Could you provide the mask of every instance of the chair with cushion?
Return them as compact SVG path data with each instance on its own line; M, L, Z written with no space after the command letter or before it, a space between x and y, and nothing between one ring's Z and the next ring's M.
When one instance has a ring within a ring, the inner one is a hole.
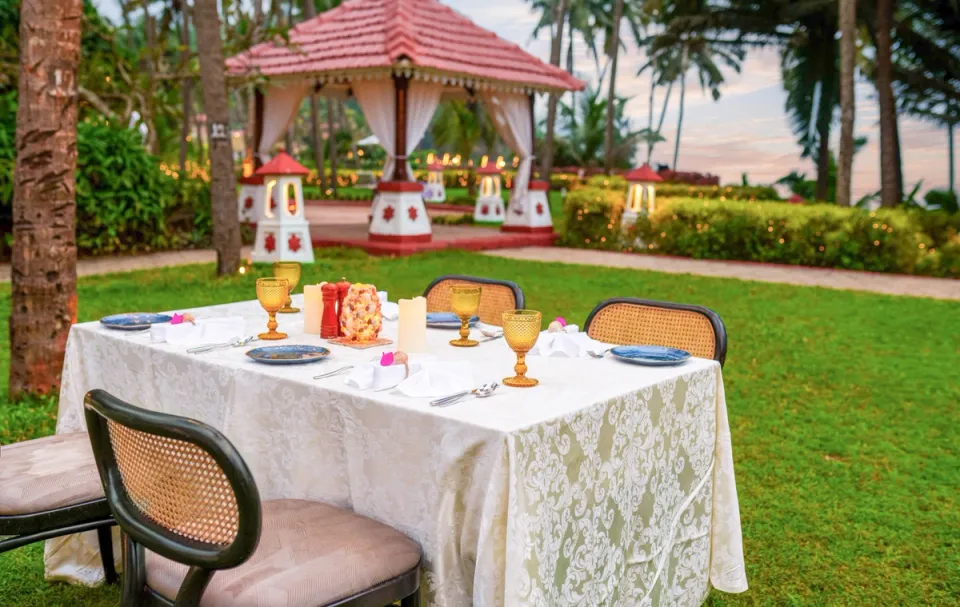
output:
M450 287L463 284L480 286L482 290L478 315L483 323L498 326L502 325L502 313L509 310L520 309L524 308L525 302L523 292L515 282L462 275L446 275L437 278L425 289L424 296L427 301L427 312L451 312L450 299Z
M722 366L725 360L727 345L727 337L723 322L715 312L702 306L629 298L615 298L604 301L597 305L587 318L584 329L590 337L599 341L615 344L643 344L667 346L685 350L698 357L717 360Z
M302 500L277 500L261 502L255 481L239 453L221 433L202 423L182 417L139 409L97 389L86 395L85 413L96 462L112 512L125 534L123 604L204 607L315 607L323 605L379 607L399 601L405 607L419 605L420 548L414 541L389 526L332 505Z
M42 540L97 529L106 582L114 584L117 580L114 562L111 528L115 523L106 502L87 433L79 432L45 437L0 447L0 553Z

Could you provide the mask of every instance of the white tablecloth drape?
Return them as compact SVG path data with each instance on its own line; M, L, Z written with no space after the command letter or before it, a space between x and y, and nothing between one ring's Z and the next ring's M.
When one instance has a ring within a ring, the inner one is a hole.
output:
M720 368L715 361L695 359L677 368L645 368L605 360L528 357L529 374L542 382L534 389L501 388L494 396L439 409L392 391L363 392L344 386L342 378L311 380L320 371L373 358L382 350L353 350L334 345L328 362L297 367L269 367L250 362L241 348L191 356L175 345L147 343L147 338L108 331L93 322L75 326L70 335L61 391L58 433L83 429L82 399L87 390L101 388L142 407L196 418L221 430L241 451L257 481L262 497L324 500L353 509L404 531L420 543L424 553L423 595L431 605L578 605L700 605L712 586L731 593L747 589L731 446ZM511 372L514 357L502 339L467 350L448 347L451 332L427 330L430 352L472 363L475 383L498 380ZM48 542L47 575L88 583L98 582L95 535ZM255 301L193 311L199 316L243 315L249 335L263 329L267 317ZM281 329L292 335L285 343L325 344L323 340L302 333L302 316L280 316ZM387 322L383 335L395 338L397 324Z

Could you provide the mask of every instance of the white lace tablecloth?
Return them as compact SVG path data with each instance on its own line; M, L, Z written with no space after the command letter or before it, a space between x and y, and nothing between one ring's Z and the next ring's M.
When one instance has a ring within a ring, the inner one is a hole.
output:
M192 356L176 345L150 344L148 335L128 335L88 323L73 326L68 343L60 399L58 433L84 429L82 403L85 392L98 387L138 406L201 420L219 429L235 444L255 476L262 497L321 500L347 507L402 530L421 544L424 555L423 595L432 606L700 605L712 586L727 593L747 590L730 435L720 367L714 360L693 359L680 367L642 368L612 360L528 357L529 374L542 382L534 389L500 388L492 398L468 400L448 408L430 408L427 399L411 399L393 391L363 392L344 386L342 376L313 381L312 375L347 364L367 361L387 348L356 350L333 345L327 362L289 367L258 365L244 356L245 347ZM45 561L48 577L90 584L101 581L95 533L48 541ZM454 333L428 329L429 350L445 359L471 361L476 384L511 375L515 357L502 339L464 350L447 346ZM266 313L254 301L194 310L197 316L243 315L249 335L265 329ZM302 315L279 315L280 329L291 334L286 343L327 345L320 337L302 334ZM395 339L396 323L386 322L383 335Z

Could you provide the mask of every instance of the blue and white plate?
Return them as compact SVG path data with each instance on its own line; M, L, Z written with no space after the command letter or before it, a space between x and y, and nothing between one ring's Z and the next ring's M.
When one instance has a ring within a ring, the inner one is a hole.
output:
M682 364L691 357L690 353L679 349L653 345L631 345L611 348L611 354L615 357L628 363L649 366L672 366Z
M247 356L259 363L277 365L293 365L310 363L320 361L329 355L330 351L324 347L308 345L278 345L274 346L266 346L253 349L246 352Z
M107 328L116 330L129 331L136 331L149 328L153 324L169 323L172 319L171 315L148 313L123 313L104 317L100 319L100 323Z
M459 318L456 314L449 312L434 312L426 314L426 323L428 327L447 329L458 329L462 326ZM479 316L473 316L468 323L470 327L474 327L479 320Z

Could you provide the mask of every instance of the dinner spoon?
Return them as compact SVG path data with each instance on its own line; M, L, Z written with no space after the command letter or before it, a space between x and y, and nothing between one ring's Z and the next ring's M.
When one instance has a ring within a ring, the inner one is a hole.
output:
M606 353L610 352L613 348L609 348L602 351L597 352L595 351L587 350L587 352L590 356L594 358L599 359L603 358L606 354Z
M436 407L445 407L453 404L468 396L473 395L479 398L485 398L491 396L500 385L496 382L483 384L476 389L465 391L441 398L430 402L430 405Z

